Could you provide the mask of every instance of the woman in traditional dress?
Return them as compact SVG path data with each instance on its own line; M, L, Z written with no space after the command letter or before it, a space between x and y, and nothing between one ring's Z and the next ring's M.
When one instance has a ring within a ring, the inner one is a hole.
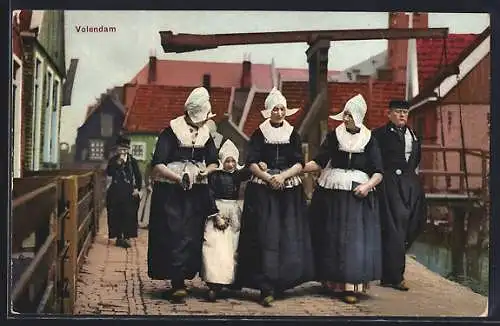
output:
M148 274L152 279L171 280L172 293L171 298L173 302L184 302L187 294L184 283L185 279L193 279L200 270L201 264L203 231L204 223L208 216L217 213L217 209L210 199L208 183L208 175L218 167L218 160L216 148L205 122L212 116L208 90L201 87L193 90L185 102L185 114L169 122L170 126L163 130L159 136L151 164L153 169L154 184L152 194L149 227L148 260Z
M131 247L130 239L138 236L138 225L137 216L140 199L140 192L142 185L142 177L136 159L129 153L130 145L130 139L120 136L117 140L116 154L111 157L106 168L107 175L112 179L106 195L106 200L108 223L108 235L109 239L116 238L116 245L126 248Z
M306 202L301 180L299 176L304 164L300 137L296 130L284 118L295 114L299 109L287 109L286 99L275 87L267 97L262 115L266 119L252 135L250 139L246 163L253 175L246 186L238 255L237 285L261 290L260 303L264 306L270 306L276 295L281 296L285 290L311 280L314 275L310 234L306 213ZM263 172L259 166L259 162L264 162L268 169Z
M327 135L314 159L306 164L304 172L322 171L311 201L310 216L317 279L334 292L342 294L345 302L356 304L358 292L366 292L369 282L381 278L381 232L377 201L373 190L381 182L383 169L380 151L375 139L363 124L367 106L361 94L349 99L341 113L329 117L344 122Z
M211 174L209 178L209 187L220 213L206 220L203 247L203 258L202 277L209 287L208 296L209 301L216 301L217 295L223 287L231 285L234 281L236 261L236 254L240 230L241 209L239 201L239 191L241 183L250 177L250 173L248 168L238 166L239 151L231 140L226 140L219 152L220 161L219 166L221 168Z

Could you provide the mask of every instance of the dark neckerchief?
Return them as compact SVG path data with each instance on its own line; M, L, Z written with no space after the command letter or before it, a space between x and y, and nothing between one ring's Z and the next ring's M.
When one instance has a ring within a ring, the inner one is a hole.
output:
M350 129L346 128L346 131L351 134L353 134L353 135L358 133L360 132L360 128Z
M278 123L274 123L270 121L270 125L275 128L277 128L282 127L284 123L282 122Z

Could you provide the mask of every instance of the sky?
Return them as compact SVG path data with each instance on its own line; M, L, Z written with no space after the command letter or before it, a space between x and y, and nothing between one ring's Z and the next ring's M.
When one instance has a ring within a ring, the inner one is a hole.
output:
M300 12L226 11L222 12L210 11L66 11L65 22L66 58L68 67L71 58L78 58L79 62L73 89L71 106L64 107L62 115L61 142L74 144L78 127L82 125L87 108L107 89L122 85L132 79L147 62L150 54L154 54L160 59L188 60L226 62L241 62L245 53L250 53L252 63L270 64L273 58L277 67L298 68L307 68L306 54L307 44L302 43L267 45L248 45L220 47L216 49L179 54L173 53L165 54L161 46L159 32L169 30L178 33L212 34L304 30L388 28L388 12ZM329 53L329 70L343 70L385 50L387 46L387 40L369 40L367 41L345 41L332 43ZM448 13L429 13L429 28L448 27L451 33L481 33L489 24L489 14ZM82 27L96 27L103 26L116 28L116 32L102 33L82 32Z

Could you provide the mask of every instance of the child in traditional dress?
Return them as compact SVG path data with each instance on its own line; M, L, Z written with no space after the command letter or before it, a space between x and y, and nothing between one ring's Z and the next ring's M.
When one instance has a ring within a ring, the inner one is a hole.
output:
M219 152L220 164L222 168L212 173L209 177L209 183L211 194L220 213L209 217L206 222L205 227L203 247L203 262L202 275L209 288L207 296L209 301L216 301L217 295L224 286L232 285L234 278L236 261L235 259L238 243L240 227L241 209L238 200L239 191L241 183L250 177L250 172L247 168L242 168L238 166L239 151L230 139L223 144Z

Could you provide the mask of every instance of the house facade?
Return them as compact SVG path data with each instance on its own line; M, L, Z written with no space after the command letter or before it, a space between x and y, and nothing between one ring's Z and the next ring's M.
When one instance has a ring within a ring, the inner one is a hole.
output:
M125 116L126 110L122 103L123 87L116 87L103 94L95 104L89 107L88 116L82 125L78 128L77 135L75 142L74 163L78 165L84 164L88 165L105 163L111 154L117 138L122 132L122 127Z
M22 67L19 74L21 82L19 92L20 98L20 109L13 115L21 118L13 123L20 131L14 133L14 163L16 174L21 175L23 170L55 169L59 167L59 141L61 112L63 99L63 87L66 79L64 29L64 12L53 10L42 11L34 10L22 10L17 12L14 21L19 32L22 44L22 55L16 64Z
M23 62L23 51L21 37L20 21L19 18L20 10L13 11L12 24L12 55L11 64L12 78L11 82L12 87L11 110L11 120L13 132L13 138L11 143L11 147L13 150L13 177L17 178L22 176L22 163L24 158L23 143L23 112L22 108Z
M412 101L410 120L412 124L423 139L424 144L468 150L465 160L468 173L481 173L484 168L481 156L477 150L489 151L490 145L490 134L489 130L490 116L490 82L491 78L490 29L488 28L474 39L472 43L462 51L454 61L444 67L430 79L429 83ZM446 170L450 172L456 172L463 171L463 161L458 152L438 153L426 153L423 158L421 168L432 170ZM464 180L457 177L432 177L424 183L428 186L438 190L458 191L463 186ZM481 188L483 180L478 176L470 176L468 182L470 189L476 190Z

